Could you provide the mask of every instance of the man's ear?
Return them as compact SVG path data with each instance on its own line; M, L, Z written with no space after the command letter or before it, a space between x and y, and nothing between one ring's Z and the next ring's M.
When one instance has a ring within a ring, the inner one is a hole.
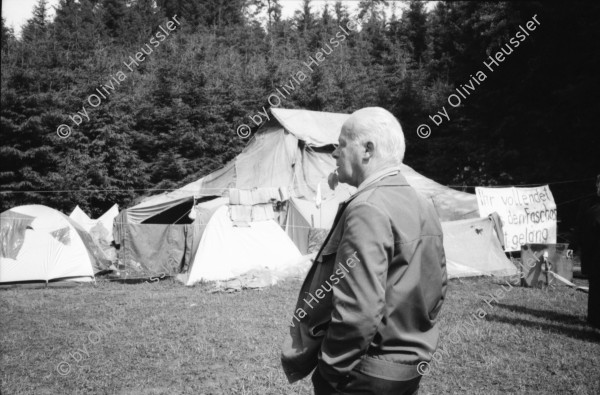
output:
M368 141L364 143L364 145L365 151L362 159L367 161L373 158L374 156L375 146L373 142L372 141Z

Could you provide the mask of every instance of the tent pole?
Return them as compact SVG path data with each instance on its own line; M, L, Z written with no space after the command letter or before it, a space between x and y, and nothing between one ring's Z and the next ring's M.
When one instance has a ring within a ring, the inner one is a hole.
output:
M322 205L319 207L320 213L319 228L322 228Z

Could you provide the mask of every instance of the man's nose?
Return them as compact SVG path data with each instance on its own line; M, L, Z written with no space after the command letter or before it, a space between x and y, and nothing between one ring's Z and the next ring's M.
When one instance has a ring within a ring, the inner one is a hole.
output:
M339 156L338 150L338 146L336 146L332 154L333 158L337 159Z

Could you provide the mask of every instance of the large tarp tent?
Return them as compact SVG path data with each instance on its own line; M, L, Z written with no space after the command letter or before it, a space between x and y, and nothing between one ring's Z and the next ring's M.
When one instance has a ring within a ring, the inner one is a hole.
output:
M133 209L157 207L197 196L220 196L229 197L231 191L255 191L259 193L275 188L281 191L281 201L276 211L278 221L302 253L307 253L309 233L314 228L330 229L339 203L348 198L354 191L353 187L342 184L334 191L327 185L327 177L335 169L335 161L331 155L337 143L341 127L349 115L332 113L272 108L272 117L257 132L238 156L220 169L175 191L150 197ZM410 184L434 205L442 222L478 218L479 214L475 195L458 191L440 184L418 173L404 163L401 170ZM314 200L320 189L321 204L317 207ZM253 205L250 198L245 204Z
M10 283L42 281L46 282L62 280L88 281L92 280L95 274L105 269L108 262L100 249L94 242L89 234L78 224L65 215L58 211L42 205L27 205L13 208L0 214L1 235L0 256L0 283Z

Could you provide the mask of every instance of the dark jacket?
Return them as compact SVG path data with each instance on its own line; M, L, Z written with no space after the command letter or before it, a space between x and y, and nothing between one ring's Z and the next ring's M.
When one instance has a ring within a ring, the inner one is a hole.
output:
M435 321L445 296L447 278L441 226L435 208L410 186L401 173L384 178L360 191L341 204L332 228L302 286L289 333L282 350L282 364L289 381L294 382L308 375L317 364L321 373L334 387L343 384L352 368L369 375L390 380L405 381L418 376L417 364L422 361L429 361L437 346L439 334Z
M581 202L577 216L577 238L581 259L581 274L590 277L600 277L600 248L597 247L600 245L600 196L594 196Z
M581 262L581 270L583 274L589 277L600 278L600 196L595 196L585 200L580 205L577 220L578 242L579 242Z

